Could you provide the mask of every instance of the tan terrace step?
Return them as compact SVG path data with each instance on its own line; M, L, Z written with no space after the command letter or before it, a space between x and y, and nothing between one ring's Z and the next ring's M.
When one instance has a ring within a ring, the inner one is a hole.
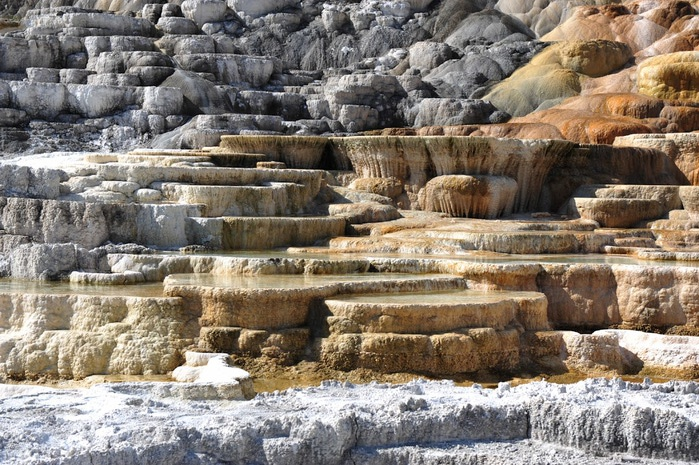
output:
M187 219L187 235L189 243L204 246L213 250L268 250L280 247L312 245L326 239L344 234L346 226L346 219L339 217L224 217L212 218L192 217Z
M89 167L89 172L106 180L137 182L142 187L147 187L156 182L174 182L207 185L255 185L267 182L286 182L307 185L314 189L319 189L325 173L318 170L280 170L237 168L226 168L203 166L186 167L180 166L157 166L147 167L130 164L95 164Z
M362 368L391 372L406 371L433 374L447 374L470 373L482 370L513 370L519 367L521 348L520 331L548 330L546 297L538 292L478 291L468 290L419 293L399 293L345 296L324 300L331 315L328 319L329 337L322 341L320 355L323 362L337 369L348 370Z
M251 356L265 354L289 362L296 361L302 357L313 337L321 336L325 331L325 314L322 299L341 294L375 292L406 292L462 289L465 284L463 280L449 275L418 275L387 273L355 273L342 275L261 275L257 276L171 275L165 279L165 294L183 298L187 307L201 313L200 322L202 326L199 343L200 349Z
M466 251L477 250L511 254L559 254L582 253L601 253L605 247L614 243L614 235L591 231L493 231L487 232L414 229L396 232L377 237L340 237L330 240L329 245L334 252L347 251L369 253L456 254Z
M199 326L193 322L195 317L179 298L162 296L162 285L118 286L82 286L64 283L33 283L0 280L0 352L3 362L1 370L4 375L23 379L40 377L80 379L95 374L165 374L181 364L178 355L198 337Z
M284 162L289 168L298 168L313 169L319 166L329 138L317 136L281 136L271 135L243 136L230 135L221 137L220 147L234 152L251 153L263 153L271 160Z
M165 200L185 204L203 204L202 215L206 217L235 216L279 216L302 215L306 208L317 194L311 187L293 183L282 183L270 182L262 185L250 186L215 186L169 183L153 183L151 187L161 192Z
M596 221L603 227L617 228L632 227L645 220L657 219L682 206L680 198L680 186L666 185L615 185L583 185L574 192L567 206L567 212L568 216L590 219Z
M656 230L653 232L657 235L656 243L660 245L661 247L669 249L678 249L699 251L699 227L686 230Z
M544 330L549 328L547 318L547 300L544 294L531 292L491 291L478 291L470 290L442 292L357 295L340 297L326 300L325 304L332 315L329 319L330 332L334 334L359 333L379 333L430 334L450 332L460 332L466 329L484 327L502 330L509 326L520 326L527 330Z
M338 370L369 369L388 373L397 372L422 373L432 375L451 375L488 370L500 372L514 371L520 366L520 336L518 330L510 329L500 331L490 328L469 329L461 333L448 333L432 335L383 333L379 334L346 334L324 339L321 346L321 361L326 365Z
M164 294L183 298L188 308L197 309L201 312L201 325L217 327L239 327L251 329L281 329L308 325L313 304L323 299L343 294L357 293L414 292L464 288L466 283L462 279L449 275L421 275L382 273L355 273L342 275L297 275L221 276L191 274L168 276L164 282Z
M263 163L269 161L268 157L264 154L234 152L218 147L205 147L201 150L205 152L216 166L227 167L253 168L260 167L257 163Z
M89 154L85 156L85 161L89 163L111 163L134 164L154 166L191 165L198 166L209 166L245 168L255 168L258 162L264 162L268 160L267 156L263 154L257 154L233 152L217 147L205 147L199 150L183 149L141 149L132 151L127 154Z
M583 218L596 221L603 227L619 228L632 227L645 220L657 219L667 213L659 201L648 199L628 199L606 198L572 198L568 205L567 214L575 218Z

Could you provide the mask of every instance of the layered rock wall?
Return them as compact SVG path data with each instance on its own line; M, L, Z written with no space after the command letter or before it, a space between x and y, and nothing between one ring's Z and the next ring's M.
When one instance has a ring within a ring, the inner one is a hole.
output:
M198 337L199 327L196 323L196 316L184 307L180 299L156 297L127 297L56 294L4 293L0 297L1 330L0 371L9 378L22 379L54 378L79 379L95 374L117 373L128 374L161 374L172 370L181 364L183 350Z
M425 209L416 196L433 177L448 175L474 175L503 176L513 179L517 184L512 212L526 212L541 210L556 211L567 201L576 188L584 184L618 183L637 184L683 184L683 176L671 157L661 151L588 145L577 146L566 141L501 139L481 137L416 136L371 136L367 137L330 138L331 145L350 159L354 169L361 178L392 178L403 182L411 201Z
M531 211L537 207L543 183L551 167L574 145L561 141L521 141L485 138L433 137L374 137L332 138L332 143L352 161L352 165L360 177L377 178L394 178L405 181L407 193L417 194L427 183L430 177L457 174L506 176L518 182L513 211Z

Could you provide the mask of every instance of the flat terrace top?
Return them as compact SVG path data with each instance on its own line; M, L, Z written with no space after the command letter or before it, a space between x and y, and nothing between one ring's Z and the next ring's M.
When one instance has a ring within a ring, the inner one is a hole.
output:
M120 296L125 297L163 297L163 287L162 283L140 283L136 285L102 285L80 284L65 282L53 282L31 281L6 278L7 279L0 279L0 295L5 294L68 295L78 295L101 296L116 297Z
M431 254L350 252L342 250L330 250L326 248L317 247L292 247L287 251L281 250L259 251L223 251L196 253L187 253L186 256L225 257L230 258L253 259L324 260L334 261L353 260L427 259L432 260L449 260L489 264L527 264L531 263L542 264L597 264L620 265L664 266L699 266L699 253L694 261L691 256L678 255L677 259L644 259L626 255L594 254L511 254L466 250L457 255L447 255ZM178 252L160 252L156 255L169 256L185 256Z
M403 293L386 293L351 295L339 296L330 300L357 304L384 305L403 305L420 306L449 305L497 303L508 299L519 300L540 298L544 294L536 292L491 290L487 291L468 289L464 290L449 290Z
M258 275L252 276L198 274L174 274L167 277L163 283L167 286L193 286L227 288L258 289L298 289L320 287L332 284L343 283L377 282L388 281L416 281L459 280L457 276L446 274L420 274L398 273L355 273L338 275L320 274L315 275L293 274Z

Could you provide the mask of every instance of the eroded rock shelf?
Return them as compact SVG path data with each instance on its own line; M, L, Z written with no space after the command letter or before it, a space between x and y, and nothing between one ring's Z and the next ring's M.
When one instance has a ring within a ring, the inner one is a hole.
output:
M183 360L185 349L227 353L286 366L309 361L332 369L456 376L488 372L502 376L566 372L697 376L699 266L663 263L667 258L699 259L691 234L694 214L693 188L676 171L656 169L675 164L665 152L655 149L605 148L610 159L594 168L595 177L581 177L577 157L596 148L559 141L521 141L479 137L432 136L305 138L254 135L225 138L221 146L195 151L137 151L126 154L97 154L25 158L0 165L3 188L2 213L3 273L13 279L70 280L63 292L5 293L2 373L10 378L83 377L100 374L166 374ZM655 352L640 349L637 342L647 330L668 334ZM429 197L472 202L474 206L438 212ZM164 284L153 296L123 297L147 282ZM92 285L114 285L114 297L79 290ZM321 169L328 161L341 159L355 172ZM128 348L148 344L150 354L128 357ZM613 176L625 172L624 184L598 184ZM686 356L672 357L663 344L680 347ZM101 305L117 313L89 317ZM289 251L268 257L261 252L280 247ZM459 177L481 180L467 189ZM291 159L306 160L296 168L286 166ZM256 167L242 155L257 153ZM476 210L497 212L480 220ZM503 195L513 207L502 211ZM564 182L564 172L577 173Z

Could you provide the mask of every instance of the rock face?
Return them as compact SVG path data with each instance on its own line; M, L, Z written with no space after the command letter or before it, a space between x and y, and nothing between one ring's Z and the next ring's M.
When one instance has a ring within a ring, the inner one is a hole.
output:
M422 206L421 195L427 205L435 205L428 198L428 190L421 194L431 179L442 176L457 175L482 176L504 176L517 182L512 212L559 209L573 193L571 186L579 187L581 181L604 182L611 180L643 184L680 184L682 176L667 155L659 151L613 150L598 146L577 146L563 141L498 139L485 137L461 137L370 136L346 138L330 138L332 146L350 159L354 169L361 178L392 178L402 181L412 203ZM494 210L508 211L508 200L493 204ZM457 207L454 212L465 211L464 207ZM453 208L444 206L440 211ZM615 173L608 177L604 173Z
M639 223L643 220L656 219L668 214L670 210L680 209L681 205L679 193L679 186L641 186L608 185L604 186L583 186L574 192L567 208L568 214L593 220L605 227L631 227Z
M505 371L513 369L519 364L520 343L517 333L512 327L514 321L526 330L548 329L545 315L546 301L544 295L533 293L492 293L484 295L477 292L429 294L377 295L352 297L342 296L324 301L330 313L328 320L330 336L323 343L321 358L325 364L341 369L366 368L391 372L405 370L444 374L476 371L489 367ZM418 298L423 303L414 303Z
M71 283L129 284L166 279L164 294L142 304L159 306L159 299L173 299L173 307L188 309L152 342L179 355L186 341L202 350L270 358L289 365L306 358L336 370L368 369L387 372L406 370L445 376L482 371L516 372L556 360L557 369L566 366L559 354L570 344L570 367L582 366L596 338L565 338L547 329L597 329L614 326L695 332L696 309L691 303L697 274L690 268L575 266L473 267L427 261L418 272L448 271L457 278L396 281L375 271L415 271L413 262L361 260L340 261L331 267L333 273L355 273L327 278L328 271L302 261L224 262L204 256L190 259L130 256L121 260L109 256L122 251L146 252L134 244L187 251L266 250L282 246L308 246L327 238L330 252L398 253L463 255L474 250L513 254L599 253L636 244L659 247L651 235L601 228L626 227L675 212L695 213L692 186L679 186L676 167L664 152L646 148L578 145L564 141L445 136L282 137L275 135L226 136L220 147L197 151L136 151L126 154L92 154L65 158L62 164L51 158L30 158L0 166L4 197L1 205L3 274L21 278L56 279L71 273ZM117 352L91 365L83 355L54 348L52 328L40 327L40 336L51 340L43 347L32 346L18 321L16 305L6 308L6 375L19 378L82 377L97 373L160 373L172 369L168 361L121 360L119 340L143 340L139 326L119 326L118 337L99 325L85 329ZM240 282L231 277L209 284L183 283L166 275L180 273L275 274L268 287L262 277ZM493 300L466 294L469 305L453 304L446 290L483 287L505 292ZM363 191L333 186L334 178L319 166L353 167L357 173L335 172ZM515 213L531 215L544 206L537 218L491 222L465 218L442 219L443 215L497 218ZM433 325L413 323L432 311L413 304L414 299L430 300L440 314ZM66 299L78 303L61 311L61 319L80 312L84 294L68 293ZM61 341L83 340L80 329L67 325ZM552 220L553 211L564 206L576 220ZM426 213L399 212L395 206L426 209ZM637 184L580 184L624 180ZM506 293L521 290L541 293L533 296ZM658 285L668 300L657 303ZM617 370L621 362L610 360L607 366ZM345 234L369 235L365 237L339 237ZM371 293L370 298L345 295Z
M193 315L183 307L180 300L168 298L74 295L52 295L8 292L2 294L2 365L0 369L5 377L17 379L57 378L78 379L97 373L156 374L171 371L181 363L180 354L197 336L197 325L192 324Z
M517 189L517 183L513 179L505 177L487 176L449 175L445 176L439 176L429 181L421 192L420 205L427 211L434 211L447 213L451 216L493 219L511 214Z
M412 373L446 377L505 376L572 373L697 378L698 268L658 260L697 261L699 205L693 132L699 127L696 99L696 9L686 2L577 5L573 2L351 1L254 1L32 0L22 5L22 25L0 26L0 151L11 152L106 148L108 153L21 159L0 165L0 276L33 280L64 280L35 286L8 280L0 281L0 376L13 379L84 378L94 375L172 375L192 385L139 386L141 398L165 392L195 400L250 398L249 378L229 366L226 356L206 356L189 350L232 354L253 366L310 365L319 372ZM204 461L343 463L482 461L484 456L465 451L465 441L490 439L542 441L652 460L696 460L695 419L647 409L648 402L612 405L552 405L540 391L527 403L508 403L506 385L490 396L497 405L444 411L413 384L410 399L390 407L389 423L355 403L345 419L266 419L260 434L249 420L241 434L237 420L215 418L206 431L170 425L121 437L108 452L75 448L47 451L48 460L154 461L161 450L167 460ZM38 449L29 433L2 439L36 463ZM522 463L511 442L494 453L493 463ZM588 452L558 449L574 463L599 463ZM128 400L129 407L160 408L162 400ZM615 391L653 389L616 382L603 385ZM429 452L413 446L421 429L427 430ZM600 400L588 382L574 396ZM213 374L230 373L226 386L211 384ZM126 147L148 144L154 149L121 153ZM230 434L241 447L230 453ZM225 442L214 432L227 425ZM95 437L109 437L102 423ZM605 418L590 429L590 418Z
M559 141L522 141L481 138L424 137L358 137L349 139L332 139L332 143L347 155L360 177L392 177L404 181L407 193L417 194L431 177L458 174L481 175L488 174L510 177L517 182L513 211L521 211L534 207L538 201L541 183L558 156L562 156L571 146ZM526 165L527 170L519 169Z
M0 167L3 192L0 202L0 223L5 232L3 253L7 260L3 273L26 278L57 278L71 270L102 271L104 265L99 263L99 247L109 243L135 243L165 249L196 245L217 249L258 249L289 245L310 245L322 238L343 234L347 220L340 215L332 217L307 217L318 208L318 203L333 204L320 195L325 173L318 170L278 170L229 167L216 167L205 153L191 154L144 151L120 156L95 154L63 164L58 168L38 168L19 164L6 164ZM247 162L245 155L226 156L230 153L223 149L213 157L228 165ZM285 155L292 165L308 163L303 152ZM252 231L261 227L270 228L270 234L260 235Z
M581 78L586 77L596 77L606 75L620 68L632 58L632 53L629 47L623 43L600 40L586 41L563 42L549 47L537 55L525 66L518 70L510 77L493 88L484 98L490 101L498 108L514 116L522 116L537 110L549 108L559 103L566 98L578 95L581 90Z
M691 100L696 99L698 89L696 85L699 73L699 53L693 52L679 52L647 59L640 64L638 70L638 85L640 93L654 97L672 100Z
M662 151L670 157L675 165L679 168L691 185L699 185L699 167L696 166L696 153L699 152L699 146L697 143L697 135L690 133L673 133L662 135L638 135L619 137L615 139L614 144L618 146L632 146L654 148Z

